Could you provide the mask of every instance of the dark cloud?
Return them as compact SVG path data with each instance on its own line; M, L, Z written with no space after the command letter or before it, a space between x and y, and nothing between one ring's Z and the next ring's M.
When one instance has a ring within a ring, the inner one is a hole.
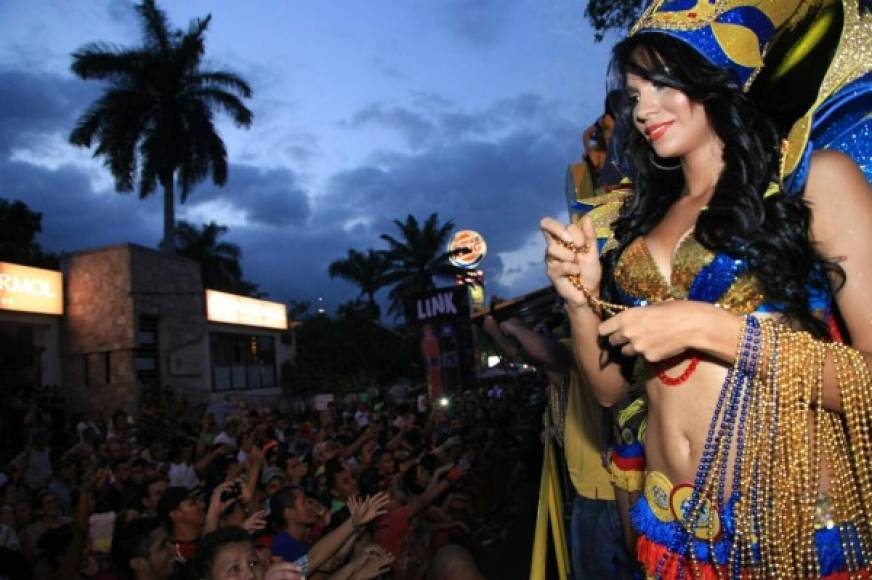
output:
M258 224L277 227L304 224L311 212L307 193L301 188L294 173L287 169L262 169L254 166L242 164L231 164L227 185L219 188L210 182L203 183L190 194L187 203L193 205L206 201L219 200L223 201L242 213L247 221L254 225Z
M0 69L0 143L0 156L6 156L13 146L26 147L36 139L60 130L66 137L74 126L75 119L98 94L99 89L95 83L86 83L71 77L64 77L52 74Z
M351 231L361 242L355 248L384 247L378 235L395 232L394 219L403 219L411 212L421 220L436 211L443 223L451 219L457 228L477 229L488 241L489 253L483 264L489 293L509 297L543 286L546 282L541 268L520 262L507 271L499 254L528 250L531 239L538 240L538 220L545 215L565 215L564 188L566 166L580 154L577 125L563 116L557 106L532 93L499 100L478 111L465 111L436 94L417 94L407 109L372 105L361 111L359 118L396 129L407 137L416 126L431 126L428 137L411 143L413 152L380 151L371 156L370 162L335 174L328 185L320 210L313 214L313 223L323 222L329 229L343 223L355 223ZM505 273L511 275L512 284L510 288L498 282Z
M61 163L52 169L10 159L10 154L14 149L37 150L58 137L65 139L74 126L76 118L99 94L99 85L60 75L19 70L1 70L0 76L0 198L19 199L43 214L43 233L40 240L47 248L56 251L68 251L129 241L153 246L161 236L161 207L159 197L141 203L136 196L94 191L86 170L74 165Z
M2 161L0 165L0 181L3 185L0 197L21 200L34 210L42 213L42 233L38 241L52 251L74 251L130 241L148 246L156 245L162 234L162 207L159 195L140 201L135 194L119 194L93 191L90 181L82 169L71 165L63 165L55 169L48 169L23 162Z
M285 300L289 299L314 301L318 297L324 297L327 309L332 311L341 303L358 295L359 289L340 279L331 279L327 272L329 263L346 255L349 248L354 247L359 243L355 236L347 234L340 229L304 228L285 228L277 229L255 228L238 228L231 232L235 242L240 244L244 251L244 271L247 278L258 282L263 290L276 299Z
M130 22L139 22L139 17L135 10L136 3L126 0L112 0L106 4L106 11L111 21L117 25L121 26L125 25L130 26Z
M522 234L534 228L539 216L561 208L565 168L574 151L574 130L556 126L539 133L530 131L517 132L493 142L467 140L448 147L433 148L419 154L409 155L392 154L382 156L380 167L364 166L336 174L331 182L327 200L342 200L344 210L377 217L375 225L385 226L383 219L405 216L412 207L419 216L437 210L444 220L453 219L458 226L480 229L496 250L507 251L517 248L523 239Z
M499 100L481 112L471 113L456 110L443 112L440 116L440 124L444 137L448 139L457 139L472 135L486 135L495 131L528 127L538 127L556 115L553 105L546 102L541 96L528 93L524 93L511 98Z
M452 220L457 228L468 228L478 230L488 242L489 253L483 264L489 293L509 297L545 284L541 268L535 268L514 281L511 288L498 284L504 266L498 254L520 250L537 234L538 222L543 215L565 215L563 191L566 166L577 154L577 131L570 122L556 122L528 130L519 130L492 141L465 139L412 154L383 153L378 160L378 165L361 166L334 175L328 187L324 208L316 219L331 223L359 218L367 224L368 236L359 230L355 232L364 244L353 246L359 249L384 247L378 235L395 232L394 219L403 219L411 212L422 221L432 212L437 212L442 222Z
M483 264L489 294L510 297L546 284L541 268L520 264L514 272L507 272L499 254L523 249L536 234L539 217L564 213L562 190L566 165L577 149L575 127L565 120L548 125L539 125L536 130L518 130L490 141L462 139L408 154L381 152L376 163L357 166L333 175L305 225L296 224L283 228L237 228L233 235L245 250L246 275L259 282L273 296L312 300L324 296L328 310L357 295L359 289L339 279L330 279L326 270L331 261L344 257L349 249L385 248L380 234L397 232L394 220L402 220L411 212L423 221L430 212L437 212L442 222L452 220L456 227L480 230L489 243L489 254ZM514 274L511 288L498 282L502 274Z
M403 80L407 78L407 75L395 65L388 61L383 57L377 56L371 60L373 68L388 78L396 80Z
M371 123L388 127L396 130L406 139L410 146L417 148L423 146L430 138L434 130L434 125L421 114L404 107L387 107L381 104L372 104L356 112L350 122L350 127L359 127Z
M290 298L309 299L321 295L334 306L356 294L352 286L344 282L330 280L326 270L328 262L341 256L360 241L353 236L337 231L309 229L303 223L302 210L282 198L287 190L283 187L294 184L290 173L283 171L259 171L255 168L233 166L231 182L247 183L236 198L234 192L206 188L192 193L189 203L215 199L229 200L257 219L248 225L230 227L225 239L240 246L243 251L243 269L246 277L256 282L275 299L284 300ZM162 236L162 199L160 191L142 201L136 195L94 191L86 174L82 169L69 165L49 169L22 162L2 161L0 165L1 198L20 199L43 216L40 243L49 250L70 252L128 242L155 247ZM290 205L293 211L284 211Z
M528 122L538 120L543 116L549 114L550 108L548 104L541 96L530 93L524 93L514 97L498 100L485 112L485 116L495 122L525 121Z
M441 4L441 20L446 27L459 38L475 46L483 47L492 45L498 42L504 35L508 26L513 8L513 3L496 0L444 0Z
M521 94L511 98L499 100L483 110L470 112L459 109L451 102L433 95L415 95L411 107L391 106L381 103L373 103L357 111L346 125L352 128L373 124L397 131L406 141L409 146L415 149L453 143L466 137L486 136L501 130L537 126L555 116L554 106L538 95L530 94Z

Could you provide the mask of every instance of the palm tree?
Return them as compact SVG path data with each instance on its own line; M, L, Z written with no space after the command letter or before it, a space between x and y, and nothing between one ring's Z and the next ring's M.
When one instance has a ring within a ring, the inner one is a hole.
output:
M394 285L389 293L390 306L389 311L395 314L403 312L404 302L407 296L418 292L436 289L434 278L453 278L460 270L448 262L449 254L446 249L448 239L454 224L451 220L440 226L437 213L432 213L421 228L415 217L409 214L404 222L393 220L400 232L400 240L388 234L381 235L381 239L387 242L389 246L386 254L388 258L388 273L385 278L386 285Z
M193 19L187 32L170 29L165 13L156 6L154 0L145 0L135 7L142 20L144 45L136 48L124 48L98 43L87 44L73 54L72 72L84 80L99 80L108 82L107 90L79 118L69 138L72 144L88 148L96 142L95 156L101 156L114 177L116 191L123 192L132 191L138 173L138 191L140 198L146 198L160 184L164 193L164 235L161 247L167 253L174 254L175 186L179 186L182 204L195 185L211 174L212 181L220 187L226 183L228 171L226 148L213 123L213 111L218 110L228 113L237 126L249 127L254 116L240 98L251 98L251 88L242 78L230 72L209 68L202 64L205 50L204 36L211 18Z
M370 308L378 319L380 310L375 300L375 293L385 285L385 276L387 272L387 258L383 251L368 250L366 254L350 248L345 259L336 260L329 265L328 272L331 278L340 277L360 287L359 297L366 296Z
M203 225L202 230L185 221L180 221L175 231L178 254L199 262L201 266L201 274L204 287L211 289L253 295L257 293L257 286L243 279L240 261L242 252L238 245L218 240L229 230L226 226L220 225L213 222Z

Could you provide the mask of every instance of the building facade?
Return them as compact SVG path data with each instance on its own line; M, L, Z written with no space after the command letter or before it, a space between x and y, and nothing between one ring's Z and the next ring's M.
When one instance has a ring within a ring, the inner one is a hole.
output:
M116 409L135 410L147 389L169 388L195 402L205 402L231 392L247 397L274 398L281 394L282 365L294 359L294 344L283 304L203 289L199 263L182 257L171 256L134 244L123 244L66 255L60 264L64 282L57 292L62 294L60 312L49 314L9 310L0 300L0 340L14 335L21 351L34 358L28 371L17 368L18 381L31 381L34 386L59 385L71 410Z

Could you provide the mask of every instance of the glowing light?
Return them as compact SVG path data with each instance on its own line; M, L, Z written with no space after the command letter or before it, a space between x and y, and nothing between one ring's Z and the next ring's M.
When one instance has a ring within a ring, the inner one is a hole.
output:
M59 315L63 313L63 291L62 276L60 272L0 262L0 309L7 310Z
M243 296L210 290L206 290L207 316L208 321L285 330L288 330L287 311L285 305L280 303L255 299Z
M492 368L500 364L501 360L502 360L500 356L496 355L489 355L487 359L487 364L488 368Z
M483 237L479 233L472 230L461 230L455 233L448 245L448 251L451 255L448 260L457 268L473 269L479 265L487 253L487 245ZM454 253L461 249L465 250L461 253Z
M449 398L445 397L441 397L439 400L439 405L444 408L449 406L450 402Z

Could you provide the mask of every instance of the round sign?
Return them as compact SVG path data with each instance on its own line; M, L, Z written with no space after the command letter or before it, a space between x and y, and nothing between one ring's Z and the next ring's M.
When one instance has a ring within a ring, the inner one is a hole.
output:
M472 230L461 230L455 233L448 245L449 259L452 264L458 268L471 269L476 268L486 255L487 247L484 238L478 233Z

